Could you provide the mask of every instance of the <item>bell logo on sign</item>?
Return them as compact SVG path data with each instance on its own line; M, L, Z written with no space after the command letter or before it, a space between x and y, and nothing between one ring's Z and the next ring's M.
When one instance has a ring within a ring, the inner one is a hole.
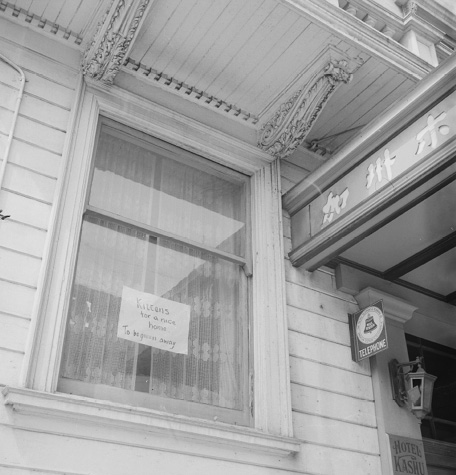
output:
M352 355L352 359L357 362L361 360L372 356L388 348L385 322L385 318L383 312L383 302L380 301L354 314L349 314L349 321L351 345Z
M360 316L356 328L356 333L359 340L363 343L367 345L372 343L377 340L381 333L383 329L384 325L384 319L383 314L379 308L375 307L369 307L363 311Z

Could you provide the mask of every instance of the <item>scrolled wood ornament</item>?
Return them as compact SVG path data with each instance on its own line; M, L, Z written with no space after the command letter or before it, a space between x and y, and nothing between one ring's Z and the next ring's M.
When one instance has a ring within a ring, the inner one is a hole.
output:
M258 147L276 158L284 158L290 155L303 142L326 103L341 83L349 83L353 75L347 71L347 60L340 61L331 61L322 72L317 73L309 83L302 89L296 92L288 101L281 105L270 120L261 128Z
M99 24L96 32L92 41L84 53L82 63L82 71L85 76L99 81L107 85L111 85L120 68L123 64L136 35L147 8L152 0L115 0L110 7Z

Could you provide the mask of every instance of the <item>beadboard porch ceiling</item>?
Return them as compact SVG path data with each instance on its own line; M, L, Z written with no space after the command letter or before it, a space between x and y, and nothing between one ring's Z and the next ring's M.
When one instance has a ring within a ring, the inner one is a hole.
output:
M411 88L417 79L413 75L373 57L358 44L351 43L333 33L304 14L299 14L286 3L276 0L234 0L226 1L194 0L156 0L130 53L127 68L137 74L156 82L172 93L188 98L201 108L217 112L231 121L237 121L257 131L287 99L307 84L319 60L325 56L349 61L349 69L355 73L351 83L342 85L332 98L309 136L308 142L332 136L323 143L332 153L353 136L358 127L367 123ZM340 15L350 15L340 10Z
M406 67L406 62L395 62L390 58L378 55L363 42L331 29L330 21L320 21L315 12L305 9L306 0L301 7L288 0L154 0L130 51L125 64L114 83L132 91L253 144L257 142L258 132L280 106L296 92L304 87L319 61L346 58L354 80L341 86L331 98L311 130L306 142L318 141L322 151L328 150L328 156L346 143L366 124L413 87L428 66L420 60L417 67ZM56 30L76 38L82 50L90 41L96 27L110 4L110 0L10 0L0 15L24 17L24 24L39 23L40 28L49 35ZM399 44L337 6L322 0L321 4L349 24L355 22L376 41L390 43L405 57L410 54Z

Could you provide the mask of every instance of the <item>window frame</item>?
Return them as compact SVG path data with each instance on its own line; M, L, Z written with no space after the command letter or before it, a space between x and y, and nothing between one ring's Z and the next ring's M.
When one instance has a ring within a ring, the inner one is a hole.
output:
M91 154L94 146L99 115L105 116L220 164L251 176L251 195L252 257L253 274L251 296L253 373L250 383L253 396L252 427L240 427L176 415L164 415L158 411L147 410L148 425L160 430L174 429L198 440L207 442L208 430L221 441L251 450L286 455L300 451L300 441L293 439L285 287L284 259L279 162L256 147L116 87L107 88L90 81L86 82L81 76L69 125L48 236L43 265L19 387L5 389L7 404L20 406L26 399L28 410L41 412L46 404L62 406L60 413L78 417L83 409L90 419L94 405L104 408L105 421L116 424L120 413L133 423L144 411L97 400L93 401L72 396L64 397L56 392L68 304L68 300L76 258L80 225L90 173Z
M121 402L128 400L128 404L135 407L150 408L166 407L168 412L206 419L213 419L250 427L252 397L249 386L253 368L248 336L250 325L250 294L249 290L251 273L246 270L251 268L251 251L250 228L248 219L250 215L248 198L250 194L249 177L236 171L209 161L201 157L145 134L110 118L100 115L98 119L96 137L90 159L90 169L83 212L80 218L78 248L72 278L74 283L80 244L84 216L99 216L110 221L134 228L155 238L164 238L210 254L237 265L240 271L246 273L245 288L247 299L246 306L248 310L244 328L248 344L243 343L247 360L247 364L241 375L239 382L243 392L243 409L232 409L186 400L175 399L129 390L59 377L56 390L58 392L73 394L114 402ZM245 220L244 257L215 248L155 226L135 221L125 216L90 204L90 199L100 134L104 126L109 129L108 134L115 130L117 138L121 136L127 141L153 153L158 151L162 159L169 159L202 171L230 182L239 184L244 190ZM58 357L61 360L62 351Z

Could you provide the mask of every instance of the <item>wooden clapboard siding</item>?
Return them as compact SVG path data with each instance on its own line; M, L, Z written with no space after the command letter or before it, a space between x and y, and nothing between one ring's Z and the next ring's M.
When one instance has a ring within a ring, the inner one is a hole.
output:
M342 345L346 346L350 346L348 327L348 323L326 317L322 319L321 315L299 308L288 306L288 322L290 331L293 331L300 334L312 336Z
M24 71L26 82L0 194L0 209L12 217L0 223L0 344L0 384L17 384L36 292L42 267L42 258L45 248L51 213L71 109L74 99L78 71L79 55L44 38L31 31L0 19L0 53L18 65ZM4 153L15 107L15 101L11 99L13 90L9 71L0 77L0 125L0 154Z
M2 74L0 77L0 97L2 97L1 107L11 111L13 110L16 102L16 92L19 91L15 88L11 87L11 85L7 84L3 75L6 71L4 70L7 68L2 68Z
M0 221L0 247L9 249L31 255L32 256L40 258L42 255L46 237L46 233L44 230L35 228L26 224L17 222L10 219Z
M52 204L56 182L55 178L46 176L35 171L13 164L9 164L4 179L3 188L40 201L44 203Z
M371 455L355 452L349 452L332 447L328 447L311 443L307 443L302 446L300 455L305 462L306 472L311 474L350 475L381 474L380 457L376 455Z
M9 158L9 162L37 172L46 176L55 178L58 176L61 159L61 154L49 151L30 144L13 139L11 146Z
M27 118L22 116L19 116L16 126L14 136L19 140L39 146L54 153L61 153L65 138L65 131L50 127L36 120Z
M333 269L322 268L312 273L293 267L287 257L287 252L291 247L291 233L289 216L285 213L283 219L287 300L287 313L289 332L290 372L294 430L295 436L306 442L303 447L306 451L309 445L319 453L324 452L329 461L324 463L314 456L308 466L309 473L380 473L380 462L375 407L369 361L352 362L347 314L356 311L358 307L353 297L337 290Z
M290 161L286 160L281 160L281 171L282 189L282 193L284 193L290 189L293 186L303 179L309 174L309 170Z
M315 388L364 400L373 400L373 393L371 379L369 375L365 375L318 362L303 359L290 355L290 376L292 384L298 384L305 387Z
M23 353L25 349L25 345L30 321L27 319L0 312L0 326L2 330L0 333L0 348L5 350L14 351L19 353Z
M331 292L325 289L321 290L317 289L313 290L310 286L312 281L310 280L309 287L300 283L287 282L287 296L289 305L310 311L327 318L337 319L338 321L348 322L348 313L352 313L358 309L355 303L343 299L336 295L332 295Z
M365 365L361 365L352 361L350 348L343 345L339 345L326 340L305 335L290 331L289 338L290 354L297 357L327 365L331 365L337 368L348 370L354 373L367 374L370 372Z
M0 282L0 312L11 314L26 318L30 318L32 310L35 292L33 288L20 284L2 280Z
M9 349L0 348L0 360L2 363L0 366L0 381L2 385L17 385L18 380L22 362L24 356L22 352L13 351Z
M38 97L29 93L26 93L21 104L21 116L35 119L41 123L58 130L65 130L69 117L69 108L58 105L53 101L45 100L41 97Z
M374 428L376 427L376 423L374 402L335 393L319 389L292 384L292 403L295 412L322 417Z
M0 279L25 285L34 288L36 287L41 264L41 259L39 258L9 250L10 249L0 248Z
M38 201L29 197L23 196L15 192L2 190L0 193L0 203L2 203L2 208L7 214L11 215L11 219L17 222L38 228L38 229L47 230L49 223L51 208L50 204Z
M379 454L378 437L376 428L366 426L357 424L343 422L339 420L306 414L302 414L295 411L293 413L294 432L295 436L307 443L311 443L374 455Z

